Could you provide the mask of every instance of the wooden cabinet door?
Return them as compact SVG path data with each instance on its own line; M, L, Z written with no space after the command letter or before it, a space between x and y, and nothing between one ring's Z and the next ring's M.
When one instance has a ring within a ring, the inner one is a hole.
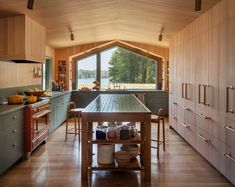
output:
M26 26L25 24L26 30L26 36L25 34L26 39L25 44L26 42L26 58L32 61L41 62L45 62L45 28L30 18L28 17L26 17Z
M195 58L195 38L192 38L188 40L186 44L186 54L185 71L185 84L186 82L185 88L186 94L185 92L186 98L186 102L190 103L190 104L194 103L196 99L195 98L195 92L196 84L195 86L196 75Z
M218 55L219 51L219 29L218 25L210 29L209 32L209 57L208 65L209 79L208 85L206 88L206 105L208 105L208 108L210 113L215 115L216 116L218 115L219 105L219 63L219 59Z
M209 32L207 31L205 32L200 34L196 36L197 43L196 44L196 100L197 106L202 108L206 108L205 101L205 86L208 85L208 59L208 48Z
M220 47L219 54L219 73L220 77L219 82L219 104L220 108L219 109L220 113L222 116L226 116L230 118L235 120L235 81L234 77L235 67L235 40L234 36L235 30L235 16L227 21L220 25L219 30L219 39L220 37L219 43Z

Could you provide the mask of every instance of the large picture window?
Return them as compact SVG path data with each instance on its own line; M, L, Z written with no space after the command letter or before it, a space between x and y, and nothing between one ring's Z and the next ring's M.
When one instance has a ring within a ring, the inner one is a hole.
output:
M92 56L79 60L78 59L77 66L78 70L77 71L78 75L76 76L78 77L77 81L78 89L82 89L80 88L85 87L92 88L93 84L93 83L96 79L96 55L92 55Z
M115 47L104 51L100 52L100 55L94 55L81 60L77 61L77 68L78 77L77 81L78 89L80 89L83 87L87 87L91 89L94 86L93 83L96 79L100 83L101 89L156 89L157 81L157 61L138 54L123 48L119 47ZM97 77L97 72L101 75Z
M156 68L157 62L153 60L137 54L126 49L118 47L101 53L101 75L103 74L101 81L101 88L108 89L106 88L115 89L156 89ZM107 56L110 57L108 60Z

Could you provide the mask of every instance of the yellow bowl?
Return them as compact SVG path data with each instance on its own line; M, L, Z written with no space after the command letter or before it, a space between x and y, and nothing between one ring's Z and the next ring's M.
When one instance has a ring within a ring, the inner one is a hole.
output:
M28 96L28 103L33 103L37 102L37 96L30 95L32 96Z

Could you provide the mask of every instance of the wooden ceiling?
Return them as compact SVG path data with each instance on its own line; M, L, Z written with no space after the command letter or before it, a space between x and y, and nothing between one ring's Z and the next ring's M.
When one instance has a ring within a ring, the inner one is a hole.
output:
M219 2L221 0L202 0L202 12L195 12L194 9L195 0L34 0L34 10L27 10L27 0L0 0L0 17L22 13L26 14L45 26L47 30L47 44L52 47L57 48L66 47L80 44L110 40L126 40L168 47L168 39L202 14L204 12ZM164 36L162 42L158 42L158 35L164 26ZM71 42L69 30L71 29L74 32L75 40Z

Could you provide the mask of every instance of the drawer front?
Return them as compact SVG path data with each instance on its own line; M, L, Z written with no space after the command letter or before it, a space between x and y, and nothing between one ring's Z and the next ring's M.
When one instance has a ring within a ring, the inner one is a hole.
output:
M197 128L196 137L196 148L198 152L208 160L209 156L209 136L208 132L204 131L203 129Z
M235 185L235 149L234 149L227 145L222 142L220 142L219 153L219 169L221 173L225 176Z
M229 119L225 119L225 124L222 129L222 141L227 145L228 145L234 149L235 149L235 121Z
M203 112L205 113L198 111L197 110L196 121L196 126L201 129L202 129L208 133L209 133L209 129L210 121L211 120L207 113L208 112Z
M195 111L194 113L193 109L186 107L184 107L184 117L185 121L191 124L191 125L195 125Z
M173 128L175 128L173 129L177 131L177 118L175 116L171 115L169 117L170 126Z
M1 139L1 147L0 161L1 162L0 169L0 174L2 173L19 159L23 156L23 135L22 133L20 137L20 135L16 136L13 138L9 140L9 138L5 136ZM3 140L4 143L2 143Z
M185 129L183 125L183 124L184 123L179 120L177 120L177 132L183 137L184 137L184 133Z
M23 125L21 128L21 126L23 123L23 110L20 110L13 112L6 115L5 115L3 120L4 126L4 131L8 132L6 133L11 133L13 129L18 129L18 130L22 128L23 130Z
M209 140L210 138L209 145L209 157L208 159L211 164L218 169L219 167L219 142L218 138L214 137L215 136L210 135Z
M185 128L184 131L184 137L187 142L194 147L195 147L195 137L196 139L195 134L196 134L195 131L195 126L189 123L190 122L186 122L183 124L187 125L183 128Z
M32 142L32 144L33 150L35 148L45 140L46 140L48 136L48 132L47 130L44 134L43 132L41 136L40 136Z

